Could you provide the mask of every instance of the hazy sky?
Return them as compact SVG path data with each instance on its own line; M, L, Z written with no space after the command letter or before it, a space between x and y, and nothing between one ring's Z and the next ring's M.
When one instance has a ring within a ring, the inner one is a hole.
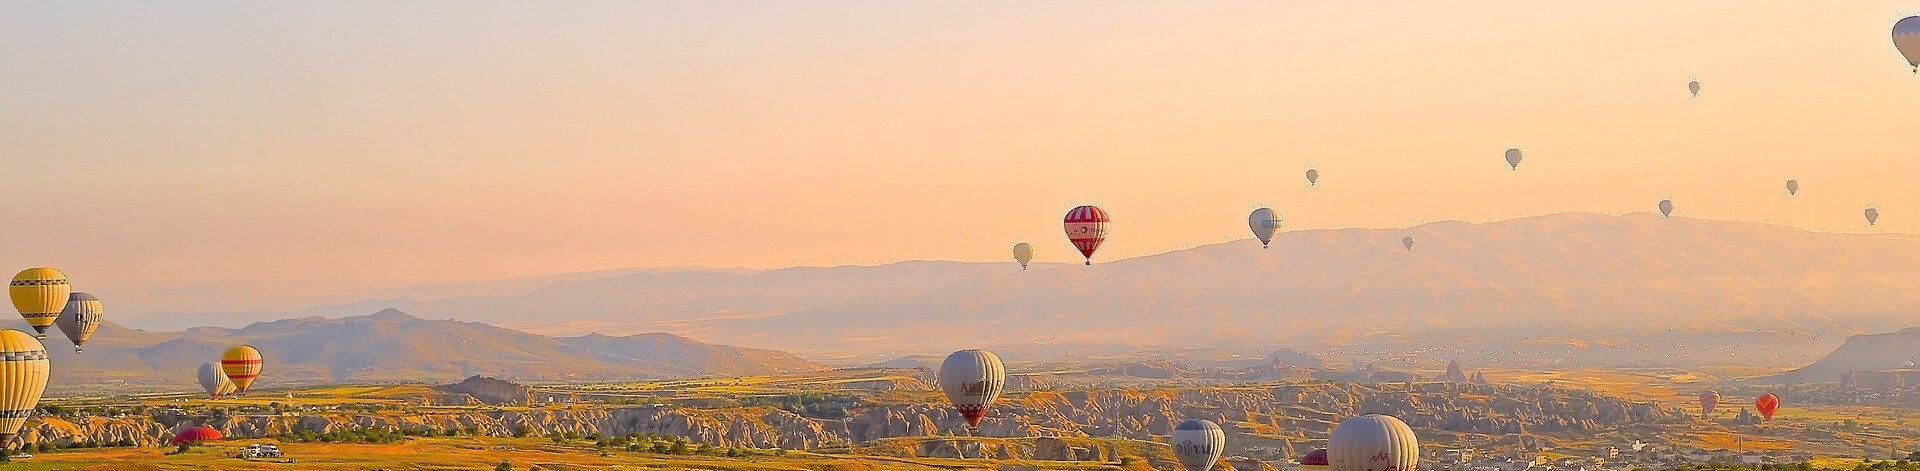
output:
M1004 260L1015 241L1035 242L1041 261L1077 260L1058 225L1075 204L1099 204L1116 218L1099 258L1110 260L1247 237L1246 212L1274 206L1289 228L1400 227L1447 219L1487 221L1565 211L1646 212L1666 197L1687 217L1768 222L1835 233L1919 231L1920 83L1888 41L1892 23L1920 11L1913 1L1393 1L1151 2L0 2L0 210L0 267L55 266L133 316L189 306L211 312L270 306L261 297L332 292L396 284L485 279L630 266L754 266L873 264L910 259ZM1507 170L1501 154L1511 146L1527 153L1519 171ZM1868 205L1884 215L1871 229L1860 214ZM1787 178L1801 180L1800 196L1785 195ZM1320 185L1306 186L1305 169L1320 169ZM1705 84L1697 99L1685 91L1690 79Z

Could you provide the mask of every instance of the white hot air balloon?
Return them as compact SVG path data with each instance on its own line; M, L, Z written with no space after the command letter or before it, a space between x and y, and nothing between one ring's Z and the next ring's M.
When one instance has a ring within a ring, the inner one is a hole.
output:
M1508 149L1505 154L1505 159L1512 169L1517 170L1517 166L1522 159L1522 152L1518 149Z
M1402 243L1405 248L1410 251L1415 242L1414 238L1408 236L1403 238Z
M1660 211L1664 217L1669 217L1673 210L1673 203L1669 200L1661 200L1658 206Z
M1693 96L1697 96L1699 94L1701 87L1699 81L1694 81L1689 83L1688 87L1690 91Z
M1920 72L1920 16L1910 16L1898 21L1892 31L1892 40L1897 49L1914 69L1915 72Z
M1017 244L1013 248L1013 255L1024 271L1034 257L1034 251L1030 244L1022 242Z
M975 349L954 352L944 360L939 371L938 382L944 394L967 422L970 429L976 429L989 408L1003 390L1005 383L1005 369L999 357L989 351Z
M1306 172L1306 176L1309 181L1311 185L1317 184L1317 179L1320 173L1315 169L1310 169Z
M1788 180L1786 183L1786 188L1789 190L1790 196L1796 195L1799 187L1799 183L1795 180Z
M1260 241L1264 248L1268 245L1281 226L1281 219L1272 209L1263 207L1255 210L1250 214L1248 224L1253 233Z
M1213 422L1205 420L1188 420L1178 425L1169 438L1178 462L1188 471L1209 471L1223 456L1225 438L1222 429Z
M1873 225L1877 220L1879 216L1879 212L1874 208L1867 208L1864 213L1866 218L1870 225Z
M1348 419L1338 425L1329 439L1328 452L1330 471L1412 471L1417 469L1419 450L1417 441L1411 428L1399 419L1389 415L1367 415Z

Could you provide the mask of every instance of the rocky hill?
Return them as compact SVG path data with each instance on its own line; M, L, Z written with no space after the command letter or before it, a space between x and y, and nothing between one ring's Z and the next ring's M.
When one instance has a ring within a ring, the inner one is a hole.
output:
M1762 383L1795 383L1840 381L1842 375L1851 371L1880 371L1906 367L1908 361L1920 362L1920 328L1908 328L1894 332L1879 334L1864 334L1851 336L1839 348L1812 364L1782 374L1756 379Z

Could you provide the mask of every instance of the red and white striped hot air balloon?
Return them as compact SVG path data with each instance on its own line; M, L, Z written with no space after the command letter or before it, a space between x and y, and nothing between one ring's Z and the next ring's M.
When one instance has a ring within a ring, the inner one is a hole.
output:
M1095 206L1087 205L1077 207L1069 211L1065 217L1063 223L1066 234L1073 244L1087 260L1086 264L1091 265L1091 257L1106 237L1109 218L1106 212Z

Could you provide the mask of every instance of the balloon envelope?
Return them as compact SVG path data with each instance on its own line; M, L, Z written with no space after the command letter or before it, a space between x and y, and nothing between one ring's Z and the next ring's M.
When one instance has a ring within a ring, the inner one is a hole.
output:
M1692 82L1690 82L1688 87L1693 96L1697 96L1700 91L1700 84L1697 80Z
M1403 237L1402 243L1404 247L1409 251L1414 244L1414 238L1409 236L1407 237Z
M1005 384L1005 369L999 357L991 352L976 349L953 352L943 362L937 378L942 391L971 427L977 427L987 410L1002 392Z
M1770 420L1774 415L1779 405L1779 398L1770 392L1756 398L1755 405L1757 411L1762 415L1763 419Z
M69 295L69 299L55 324L74 346L76 354L82 352L82 346L100 325L103 312L103 304L95 297L85 292L74 292Z
M7 447L36 407L48 382L50 366L46 350L42 344L31 335L13 329L0 329L0 448Z
M1419 447L1412 430L1402 420L1386 415L1366 415L1345 420L1338 425L1329 439L1328 455L1331 471L1409 471L1417 469Z
M70 293L70 284L66 276L58 270L50 267L34 267L19 272L10 283L9 292L12 303L20 314L35 331L37 338L45 339L45 333L54 322L67 303Z
M221 360L221 366L222 370L240 392L246 392L262 370L263 358L259 350L247 345L242 345L231 348L224 353Z
M1699 393L1699 401L1701 405L1701 417L1704 418L1712 414L1716 407L1720 399L1719 392L1712 390L1704 390Z
M1788 180L1786 183L1786 187L1789 191L1790 195L1793 195L1797 194L1797 190L1799 187L1797 180Z
M1316 169L1311 169L1306 172L1306 176L1310 183L1310 185L1317 183L1317 179L1319 174Z
M1522 152L1518 149L1508 149L1505 154L1505 158L1508 164L1509 163L1511 168L1517 170L1517 166L1522 159Z
M1016 260L1023 269L1027 267L1033 258L1034 251L1030 244L1022 242L1017 244L1013 248L1013 254Z
M1225 443L1224 433L1217 424L1206 420L1189 420L1178 425L1169 437L1177 459L1187 471L1208 471L1222 456Z
M1877 209L1873 208L1869 208L1865 210L1865 216L1868 222L1872 225L1876 222L1879 215Z
M201 365L197 373L197 380L200 386L213 398L217 398L235 388L233 384L218 364L210 362Z
M1898 21L1892 30L1892 38L1896 48L1916 71L1920 73L1920 16L1910 16Z
M1254 234L1261 242L1264 247L1268 245L1281 226L1281 221L1279 217L1272 209L1263 207L1255 210L1250 214L1248 222L1250 228Z
M1328 450L1324 448L1316 449L1303 456L1299 462L1301 466L1309 466L1324 467L1329 466Z
M1670 216L1673 209L1673 203L1669 200L1661 200L1658 206L1661 213L1664 217Z
M200 425L176 433L170 443L172 445L179 445L185 443L221 439L223 435L218 431L207 425Z
M1071 241L1087 260L1088 266L1094 252L1104 240L1107 234L1107 224L1111 221L1106 213L1098 207L1088 205L1076 207L1068 212L1063 221L1064 230Z

